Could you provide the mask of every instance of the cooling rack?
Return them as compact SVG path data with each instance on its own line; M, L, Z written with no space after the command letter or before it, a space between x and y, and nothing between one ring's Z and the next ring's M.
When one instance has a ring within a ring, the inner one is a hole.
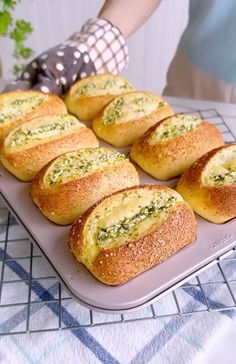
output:
M95 312L82 306L70 297L57 280L52 269L36 247L28 240L22 227L18 225L2 202L0 200L0 335L4 335L72 329L78 329L113 324L120 324L137 321L158 319L175 316L203 314L212 311L223 311L230 316L236 308L236 247L208 265L208 270L199 271L196 277L189 276L187 281L170 293L162 297L150 306L131 313L112 315ZM235 141L235 137L226 122L224 117L215 109L210 108L202 110L177 106L174 109L179 112L184 111L209 120L216 125L224 136L226 142Z

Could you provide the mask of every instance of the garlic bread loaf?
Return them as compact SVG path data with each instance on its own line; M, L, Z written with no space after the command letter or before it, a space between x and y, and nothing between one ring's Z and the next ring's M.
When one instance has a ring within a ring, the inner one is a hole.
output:
M191 115L177 114L161 121L152 127L137 140L132 146L130 152L131 159L137 163L142 169L155 178L161 180L166 180L178 176L202 155L211 150L224 144L223 137L217 127L212 124Z
M148 129L159 121L173 114L171 107L160 97L154 94L147 92L138 92L131 92L117 97L106 106L95 118L92 125L94 131L97 136L114 146L119 147L125 147L131 144L143 134Z
M214 223L223 223L231 219L236 217L236 144L230 144L215 149L202 156L188 169L182 174L177 186L177 190L198 214L204 218Z
M0 94L0 143L8 133L15 127L35 117L50 114L67 114L67 110L65 105L63 101L57 96L52 94L45 94L41 92L35 91L14 91Z
M82 149L62 155L51 162L38 173L32 182L30 192L32 199L46 217L58 224L63 225L70 224L87 209L96 202L105 196L121 189L139 184L139 179L138 174L134 167L124 155L114 150L107 148L87 148Z
M83 263L96 278L107 285L116 285L124 283L157 264L165 260L181 248L194 241L196 237L196 223L193 211L177 192L167 187L159 185L140 185L116 193L103 199L88 210L72 225L69 238L69 248L79 262Z
M92 131L74 117L74 116L67 114L62 115L50 115L38 117L24 123L11 131L5 139L0 149L0 159L2 163L10 172L23 181L29 181L33 179L38 171L49 162L58 156L67 152L76 150L80 148L92 147L94 148L99 146L98 140Z
M134 90L134 87L123 77L111 74L102 74L98 75L87 77L77 82L72 86L68 92L65 97L65 102L69 111L80 119L86 121L92 120L101 109L116 96L130 91Z

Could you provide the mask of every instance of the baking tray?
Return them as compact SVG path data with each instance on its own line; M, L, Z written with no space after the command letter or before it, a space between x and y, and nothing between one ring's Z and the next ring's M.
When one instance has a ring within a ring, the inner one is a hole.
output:
M191 275L198 274L200 269L204 270L210 265L214 264L215 259L234 247L236 243L236 218L222 225L210 223L196 215L198 226L198 236L196 241L182 249L164 262L152 268L125 284L117 287L106 286L94 278L82 264L78 263L68 249L67 244L70 226L58 226L46 219L32 202L29 196L29 183L24 183L19 181L0 165L0 194L17 221L24 227L29 238L42 252L49 262L58 278L68 292L83 305L93 310L112 313L123 313L137 310L150 304L158 298L175 288ZM141 183L160 183L143 172L138 168ZM176 186L176 179L166 183L161 183L172 187ZM127 153L127 149L122 151Z

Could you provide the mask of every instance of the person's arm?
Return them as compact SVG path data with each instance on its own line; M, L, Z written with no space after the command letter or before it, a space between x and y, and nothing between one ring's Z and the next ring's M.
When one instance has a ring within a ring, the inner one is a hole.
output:
M50 49L37 57L28 64L18 80L14 81L6 87L5 91L35 89L45 92L52 92L60 95L66 93L69 87L76 81L84 77L100 73L108 73L119 74L128 65L128 48L124 39L142 25L160 3L160 0L106 0L97 18L88 20L83 26L80 31L75 33L66 41Z
M106 0L102 8L99 13L98 17L100 17L109 21L115 26L119 28L125 38L133 33L151 16L154 11L160 4L161 0Z

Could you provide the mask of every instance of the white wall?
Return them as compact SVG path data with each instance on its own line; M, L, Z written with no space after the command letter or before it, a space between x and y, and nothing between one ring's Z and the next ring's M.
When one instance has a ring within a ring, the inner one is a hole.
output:
M128 41L130 53L130 62L128 68L124 74L139 89L154 91L160 93L164 87L167 68L175 52L180 37L187 21L188 5L188 0L162 0L161 5L144 26L135 33ZM34 32L30 37L28 44L35 50L35 55L61 42L70 36L73 32L77 31L88 18L95 17L104 0L22 0L21 4L18 5L15 14L17 18L21 17L31 22L34 28ZM0 57L2 61L3 75L4 78L10 78L12 66L14 62L11 56L12 50L12 41L0 38Z

